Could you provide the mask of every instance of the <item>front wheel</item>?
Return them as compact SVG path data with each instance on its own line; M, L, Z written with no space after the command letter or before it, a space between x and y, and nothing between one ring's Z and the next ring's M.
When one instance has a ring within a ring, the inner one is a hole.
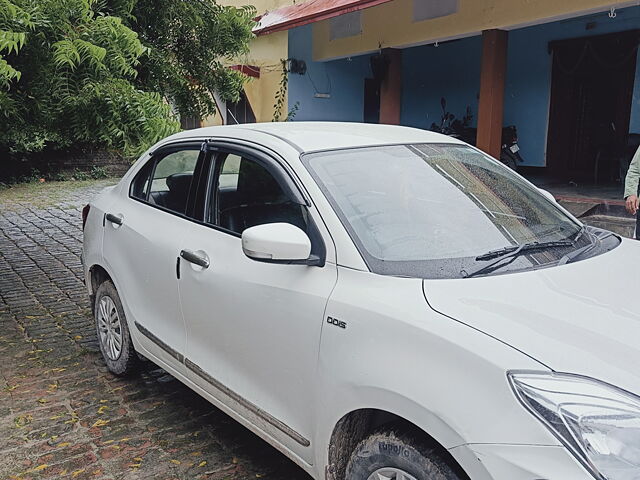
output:
M115 375L126 375L134 371L137 366L138 360L131 338L120 298L115 287L111 281L106 281L101 284L96 293L95 300L95 315L98 343L107 368Z
M424 446L409 437L386 432L373 434L358 444L352 454L347 466L345 480L462 480L435 450Z
M513 156L508 153L503 151L501 154L500 159L501 163L502 163L507 166L511 169L515 171L517 171L517 164L516 160Z

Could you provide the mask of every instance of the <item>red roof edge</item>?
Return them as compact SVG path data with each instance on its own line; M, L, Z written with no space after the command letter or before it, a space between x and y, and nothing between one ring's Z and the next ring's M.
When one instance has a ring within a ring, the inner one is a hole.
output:
M228 68L239 71L245 75L256 78L260 78L260 67L249 65L233 65Z
M344 14L365 9L391 1L392 0L311 0L307 2L295 5L283 7L265 14L260 19L260 23L253 29L253 33L259 36L287 30L297 27L320 21Z

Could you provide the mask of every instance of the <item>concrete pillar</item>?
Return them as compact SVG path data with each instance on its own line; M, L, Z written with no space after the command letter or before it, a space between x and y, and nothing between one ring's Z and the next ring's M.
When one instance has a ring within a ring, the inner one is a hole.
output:
M494 29L483 31L483 41L478 118L477 147L495 158L500 158L503 121L504 97L507 57L508 32Z
M386 74L381 84L380 93L380 116L379 120L381 124L389 124L400 125L402 86L402 63L401 50L393 49L387 49L382 52L388 60L388 66Z

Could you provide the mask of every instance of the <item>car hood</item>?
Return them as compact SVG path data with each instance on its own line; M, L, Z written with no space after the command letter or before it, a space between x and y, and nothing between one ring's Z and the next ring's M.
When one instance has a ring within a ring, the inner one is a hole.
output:
M640 281L640 242L625 239L621 245L609 252L592 258L566 265L519 273L464 279L440 280L423 280L423 290L428 303L435 310L497 339L524 353L555 371L579 374L602 380L640 395Z

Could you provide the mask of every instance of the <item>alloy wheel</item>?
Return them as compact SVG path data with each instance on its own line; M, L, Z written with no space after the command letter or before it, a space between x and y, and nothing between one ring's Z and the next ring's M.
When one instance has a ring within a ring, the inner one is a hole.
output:
M399 469L391 467L384 467L377 470L371 474L368 478L368 480L417 480L415 477Z
M114 301L108 296L103 296L100 300L98 307L98 314L97 316L100 341L106 354L110 360L116 360L120 357L122 349L122 324Z

